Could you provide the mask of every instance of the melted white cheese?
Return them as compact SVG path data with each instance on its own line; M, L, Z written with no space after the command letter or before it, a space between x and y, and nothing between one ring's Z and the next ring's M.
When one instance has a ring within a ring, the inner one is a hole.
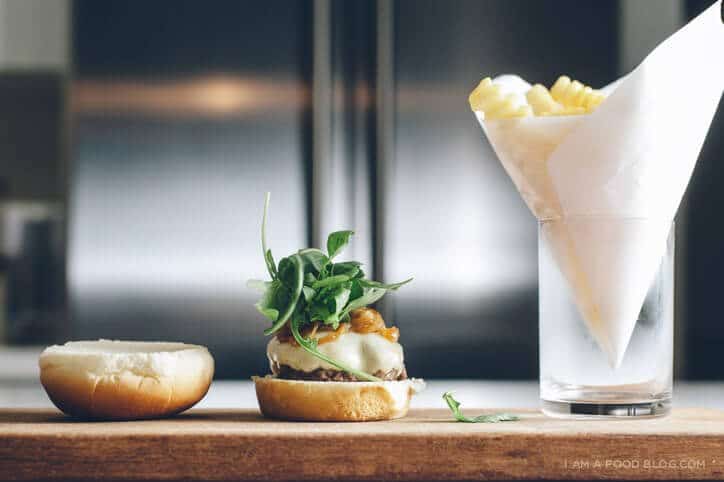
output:
M350 368L363 371L367 373L374 373L380 370L387 371L394 369L401 370L404 366L404 359L402 346L398 343L390 341L376 333L361 334L353 332L346 332L334 341L318 345L318 351L336 360ZM309 353L299 346L288 343L280 343L275 336L269 342L267 348L267 355L271 364L285 365L295 370L309 372L319 368L326 369L338 369Z

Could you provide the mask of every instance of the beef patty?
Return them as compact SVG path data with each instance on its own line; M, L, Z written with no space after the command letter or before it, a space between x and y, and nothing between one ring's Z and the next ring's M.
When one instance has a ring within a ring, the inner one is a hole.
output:
M343 371L319 368L310 372L296 370L286 365L280 365L276 363L272 363L271 369L273 374L279 378L297 380L322 381L352 382L361 381L355 376ZM406 368L400 369L392 369L388 371L379 370L371 375L386 381L394 381L407 379Z

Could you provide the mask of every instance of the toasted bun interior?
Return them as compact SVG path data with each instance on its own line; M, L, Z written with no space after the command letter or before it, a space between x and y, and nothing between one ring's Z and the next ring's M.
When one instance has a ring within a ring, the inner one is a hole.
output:
M61 410L69 415L82 418L120 420L152 418L172 415L188 409L202 399L207 392L214 374L214 360L205 347L180 343L99 340L70 342L45 348L39 359L41 382L52 402Z
M272 376L253 377L260 409L265 416L281 419L307 421L363 421L386 420L404 417L407 413L411 396L424 388L424 381L417 379L376 382L345 382L311 381L279 379Z

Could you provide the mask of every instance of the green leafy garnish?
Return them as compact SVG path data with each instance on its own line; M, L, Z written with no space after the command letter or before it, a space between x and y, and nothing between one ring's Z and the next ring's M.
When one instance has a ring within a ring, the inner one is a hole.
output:
M273 257L271 251L267 248L266 235L266 223L268 208L270 200L270 194L268 191L265 196L262 224L261 233L262 247L264 259L269 273L273 281L277 278L277 273Z
M330 261L337 256L348 243L350 238L354 233L354 231L348 230L331 233L328 237L327 244L327 249L329 256Z
M354 232L349 230L333 232L328 236L326 253L318 248L306 248L280 260L277 266L266 242L266 227L270 195L266 193L261 230L263 257L272 281L249 280L248 286L264 291L262 297L255 305L259 312L271 321L272 325L264 331L264 335L273 335L287 323L295 340L303 349L329 364L360 379L370 381L381 381L377 377L348 367L318 351L316 340L302 336L301 331L305 326L320 322L336 330L340 323L349 322L351 311L374 303L388 292L393 291L410 282L412 278L399 283L387 284L365 278L361 263L354 261L332 262L348 244Z
M452 412L455 418L458 422L475 423L493 423L509 421L516 421L520 419L517 416L509 414L503 413L498 414L482 415L472 418L467 417L463 415L460 409L460 403L453 397L452 392L449 391L444 393L442 397L445 401Z

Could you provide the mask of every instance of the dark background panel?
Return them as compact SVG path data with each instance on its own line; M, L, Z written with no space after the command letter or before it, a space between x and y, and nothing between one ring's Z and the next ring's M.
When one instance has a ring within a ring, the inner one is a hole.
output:
M278 0L252 1L217 0L210 1L182 0L150 2L142 0L114 2L99 2L91 0L74 0L73 49L76 73L80 76L150 76L187 74L221 70L226 71L275 75L300 74L305 67L304 62L310 55L311 2Z
M724 205L724 191L721 187L724 180L724 112L721 100L719 108L712 124L687 191L686 230L685 250L682 254L684 269L677 279L683 285L686 303L682 318L675 320L686 328L683 333L684 341L685 377L693 379L724 379L724 372L721 368L721 352L724 345L724 324L720 322L721 275L724 271L724 225L721 221L721 210ZM693 18L713 3L706 0L686 0L686 18Z

